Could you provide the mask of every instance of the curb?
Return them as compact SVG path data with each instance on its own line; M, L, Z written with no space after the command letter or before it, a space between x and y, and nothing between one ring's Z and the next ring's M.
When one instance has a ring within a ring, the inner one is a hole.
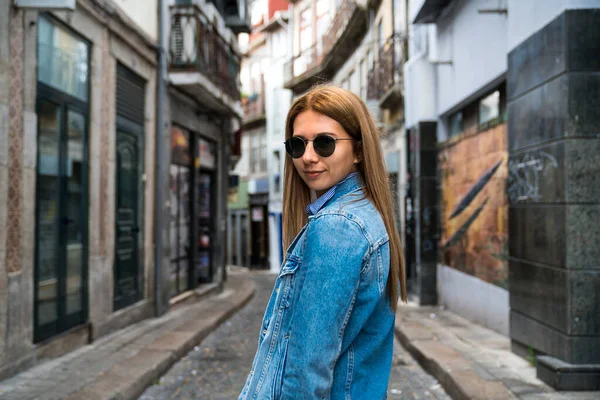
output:
M429 358L412 344L410 339L405 334L400 327L396 323L395 330L396 336L404 348L416 359L418 363L442 385L447 393L452 399L459 400L470 400L470 399L451 377L436 360Z
M108 370L84 388L70 395L66 400L133 400L138 398L148 386L152 384L167 371L180 359L197 345L221 324L230 318L251 300L256 290L255 282L248 280L241 283L240 287L231 287L232 292L230 298L224 299L222 303L217 303L212 314L195 320L190 323L182 323L174 329L163 334L152 343L144 347L140 352Z
M481 378L472 370L466 367L471 363L456 351L433 338L432 331L428 331L422 326L401 326L401 322L397 317L395 327L395 334L402 345L417 361L420 365L442 385L449 396L456 400L492 400L517 399L514 395L498 381L489 381Z

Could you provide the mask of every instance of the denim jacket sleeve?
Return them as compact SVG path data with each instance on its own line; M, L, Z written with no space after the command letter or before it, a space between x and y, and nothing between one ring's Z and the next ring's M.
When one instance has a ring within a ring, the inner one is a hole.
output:
M359 224L347 216L338 214L325 214L317 216L308 228L302 263L305 275L292 319L292 334L289 340L287 352L288 367L285 372L282 384L281 399L318 399L329 398L332 384L334 367L341 353L344 331L353 307L359 285L362 267L370 248L369 243Z

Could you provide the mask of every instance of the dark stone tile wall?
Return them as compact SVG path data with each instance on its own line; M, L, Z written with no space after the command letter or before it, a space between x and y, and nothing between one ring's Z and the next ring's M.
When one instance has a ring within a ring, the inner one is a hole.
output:
M419 213L416 217L419 235L415 250L417 254L417 290L420 304L437 304L437 283L436 279L438 256L439 222L438 187L437 172L437 122L421 122L416 130L411 131L411 135L419 135L410 141L416 144L415 148L410 150L413 152L411 170L416 172L414 178L417 183L418 191L414 194L418 205ZM418 164L419 168L415 168Z
M569 271L568 285L570 316L571 316L568 327L568 333L575 335L593 335L600 337L600 270L592 270L590 271Z
M600 140L589 140L585 139L577 140L573 139L568 141L566 145L565 164L564 169L566 177L565 200L570 203L597 203L600 198ZM598 125L598 130L600 134L600 125Z
M600 71L600 31L598 28L598 22L600 19L600 8L596 9L572 10L564 14L565 18L566 44L568 43L566 49L567 55L566 62L568 71Z
M509 199L509 247L510 335L512 340L570 364L600 364L600 56L600 9L587 10L567 10L512 51L508 56L507 89L509 166L507 188ZM550 384L552 374L561 374L548 368L542 374Z
M562 332L568 332L568 296L569 284L567 278L568 273L566 270L537 264L533 264L521 261L511 260L509 264L510 294L510 308L541 322Z
M570 10L562 14L509 53L508 60L507 83L507 97L510 101L528 91L551 80L557 76L565 72L585 71L596 72L600 71L600 30L597 29L600 9L585 9L583 10Z
M597 364L600 357L600 336L576 336L565 334L527 316L511 308L510 317L510 335L512 339L528 347L530 346L539 351L556 357L563 361L573 364Z
M565 42L565 15L563 14L533 35L525 42L509 53L508 60L507 83L507 98L510 100L564 72L567 64L564 50Z
M566 208L562 206L532 205L522 206L514 205L509 207L509 256L514 259L537 262L564 269L566 262L567 240L566 236L565 219Z
M574 205L572 203L566 206L566 227L567 251L566 268L577 268L596 269L600 274L600 199L594 204L582 204Z

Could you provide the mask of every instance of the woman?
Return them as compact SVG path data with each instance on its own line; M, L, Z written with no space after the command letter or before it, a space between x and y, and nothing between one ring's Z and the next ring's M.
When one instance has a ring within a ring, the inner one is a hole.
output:
M406 299L401 245L394 222L388 177L384 167L378 132L365 104L355 94L333 86L318 86L296 100L288 113L286 124L286 157L283 205L283 238L286 255L265 313L254 362L239 399L385 399L393 354L394 320L399 288L402 301ZM317 198L311 204L311 191Z

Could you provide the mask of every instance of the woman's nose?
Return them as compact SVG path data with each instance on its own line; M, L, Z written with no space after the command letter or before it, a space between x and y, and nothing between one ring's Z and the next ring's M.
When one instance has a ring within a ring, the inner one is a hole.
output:
M313 142L312 141L308 142L307 142L306 146L305 151L302 157L303 161L306 163L318 162L318 154L314 151Z

